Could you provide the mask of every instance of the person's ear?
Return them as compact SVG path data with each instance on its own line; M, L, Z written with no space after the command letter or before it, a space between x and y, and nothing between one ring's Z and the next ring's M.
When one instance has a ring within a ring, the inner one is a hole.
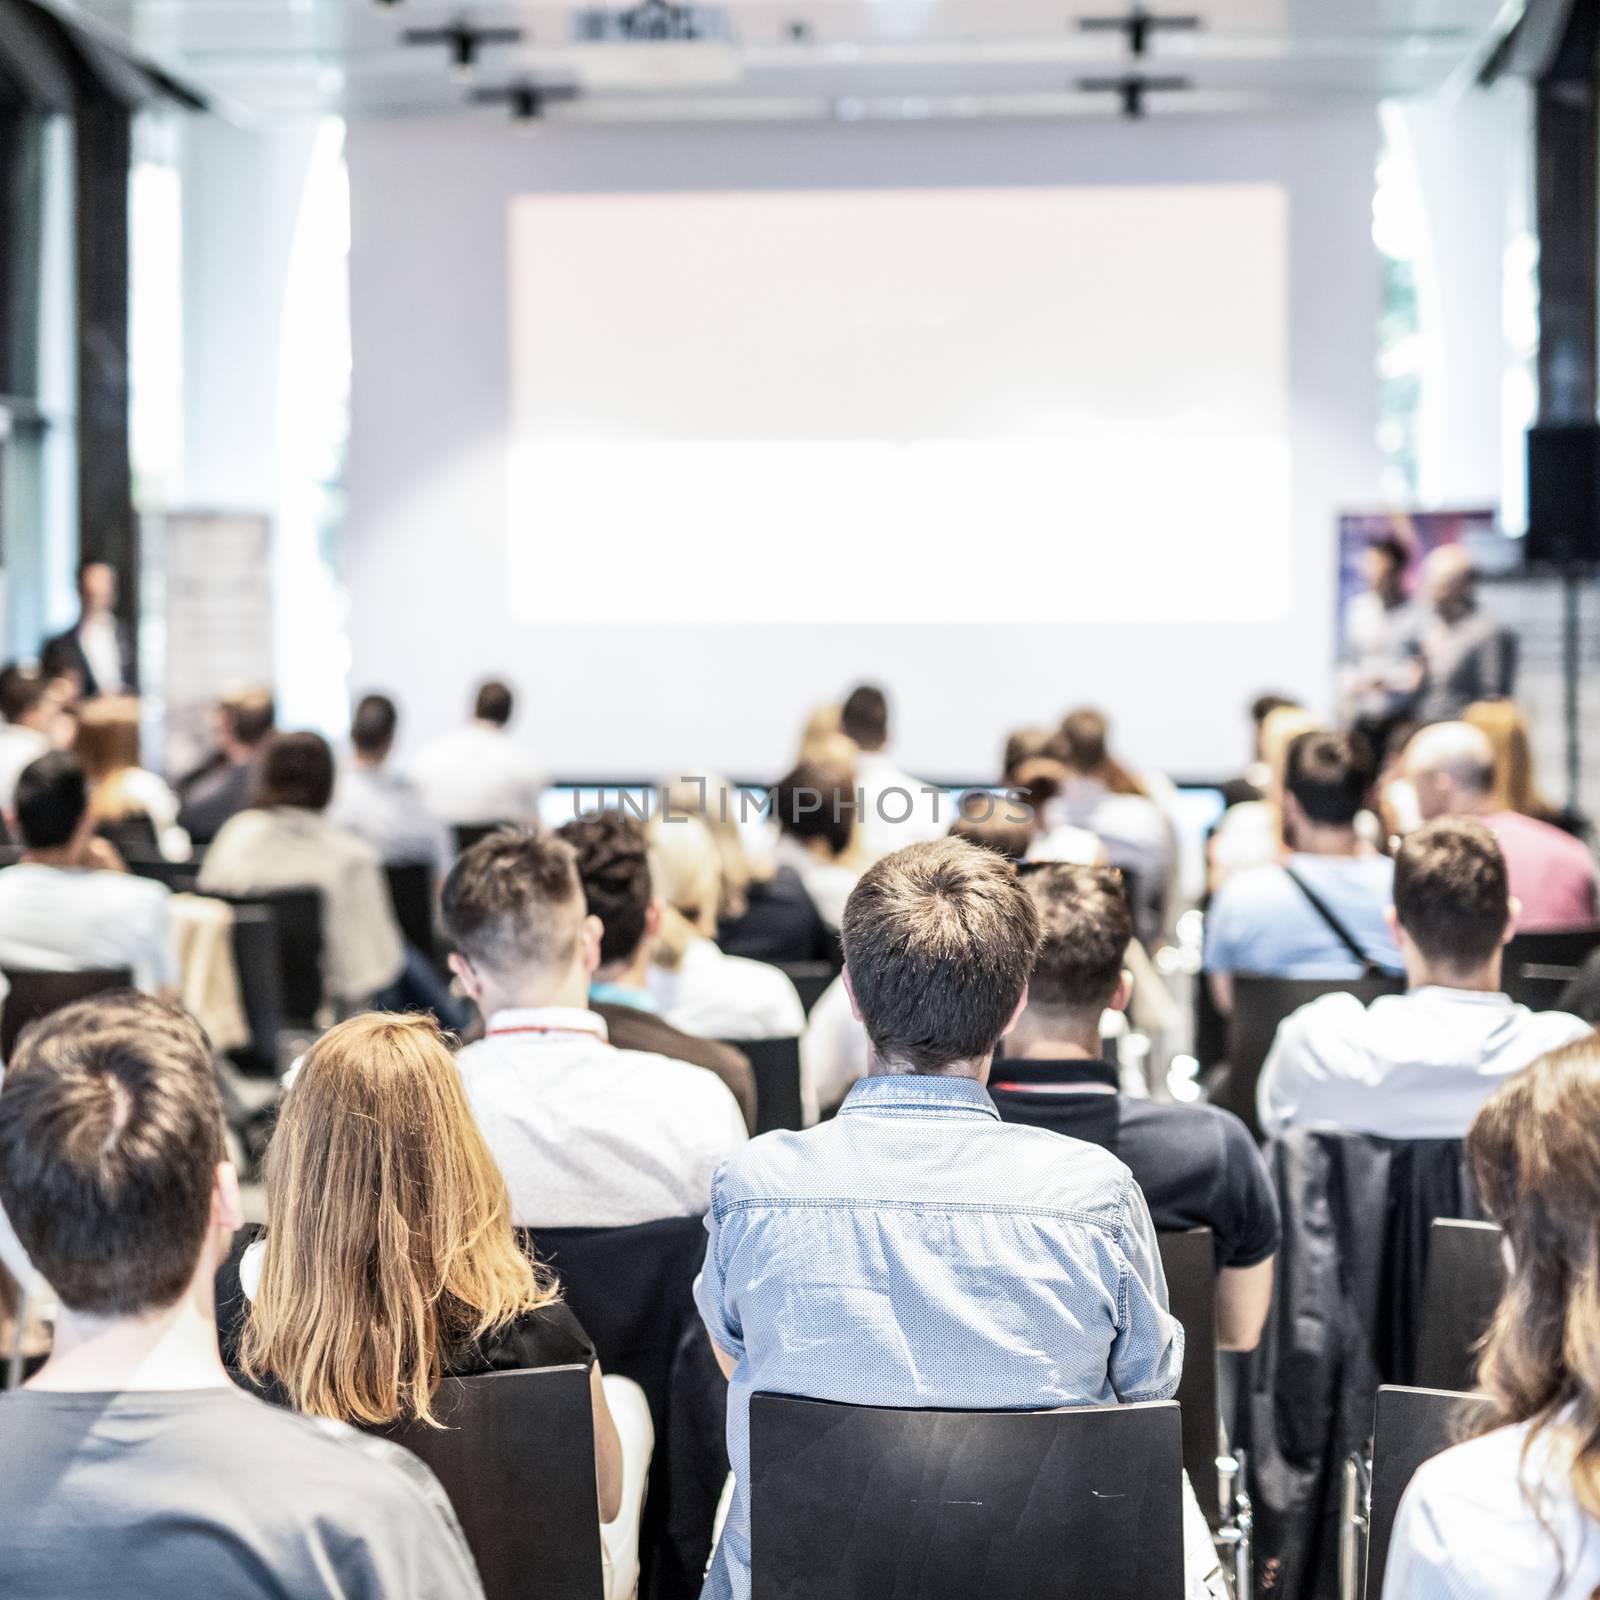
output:
M231 1235L237 1232L244 1224L238 1175L232 1161L223 1161L216 1166L212 1193L210 1219L212 1226Z
M1028 985L1024 984L1023 988L1012 1014L1005 1027L1002 1037L1011 1033L1016 1027L1027 1007L1029 995Z
M583 970L589 974L594 973L600 964L600 952L604 931L603 925L599 918L591 914L585 916L580 930L579 951Z
M450 970L460 983L467 996L475 1002L481 1001L483 994L483 984L468 960L458 952L450 952L447 963Z
M1392 939L1398 948L1401 932L1401 927L1395 907L1391 904L1384 908L1383 915L1384 921Z
M1281 807L1285 837L1289 843L1294 844L1296 834L1304 822L1304 814L1292 793L1285 789L1281 798Z
M1133 992L1134 980L1133 973L1127 969L1122 969L1115 989L1105 1008L1117 1012L1124 1012L1130 1004Z
M855 994L852 977L848 964L841 969L841 977L849 1002L852 1016L858 1023L863 1021L862 1013Z
M1508 902L1508 911L1507 920L1501 940L1502 947L1511 941L1517 932L1521 921L1523 910L1522 904L1518 898L1511 896Z
M662 918L662 903L658 900L652 899L647 906L645 920L645 939L654 939L659 936Z

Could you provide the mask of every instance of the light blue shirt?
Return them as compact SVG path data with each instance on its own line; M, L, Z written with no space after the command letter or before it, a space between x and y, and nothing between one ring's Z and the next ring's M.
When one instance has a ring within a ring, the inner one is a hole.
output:
M736 1484L732 1504L703 1592L703 1600L747 1600L751 1590L748 1401L757 1390L879 1406L1016 1410L1171 1398L1180 1377L1184 1333L1167 1311L1166 1289L1147 1206L1128 1169L1106 1150L1055 1133L1002 1122L984 1087L969 1078L878 1075L855 1084L834 1121L805 1132L765 1134L726 1162L713 1180L705 1266L696 1286L697 1304L715 1342L738 1360L727 1398L727 1442Z
M1228 878L1218 891L1206 916L1204 966L1208 972L1255 974L1291 978L1345 979L1361 976L1361 966L1281 865L1273 864L1241 870ZM1374 963L1396 973L1402 969L1401 957L1386 924L1385 913L1392 900L1393 865L1385 856L1335 857L1294 854L1289 864L1333 913Z

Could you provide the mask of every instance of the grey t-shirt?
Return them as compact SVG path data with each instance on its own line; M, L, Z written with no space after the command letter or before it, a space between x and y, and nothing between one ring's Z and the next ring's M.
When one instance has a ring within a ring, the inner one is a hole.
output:
M10 1600L266 1600L483 1600L473 1560L442 1489L425 1464L402 1448L335 1423L287 1413L229 1386L188 1391L67 1393L25 1389L0 1397L0 1498L6 1528L0 1543L0 1593Z

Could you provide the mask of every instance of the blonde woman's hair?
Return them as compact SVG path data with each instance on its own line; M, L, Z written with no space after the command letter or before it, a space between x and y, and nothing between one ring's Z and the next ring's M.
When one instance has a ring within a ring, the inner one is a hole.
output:
M143 808L126 793L126 775L140 766L140 707L138 699L130 696L108 696L87 701L80 710L73 747L90 788L90 813L99 821L117 820Z
M1503 699L1473 703L1467 709L1461 719L1485 735L1494 751L1494 771L1490 802L1494 811L1512 811L1535 817L1548 817L1555 811L1540 793L1536 775L1529 728L1525 715L1515 702Z
M720 858L722 873L717 920L735 920L746 913L750 886L772 877L772 863L753 860L747 850L739 824L745 809L753 809L754 803L745 801L739 790L723 778L707 775L695 779L681 778L667 787L666 794L672 816L698 816L710 831Z
M265 1162L269 1223L261 1278L243 1330L240 1365L254 1381L277 1380L297 1410L362 1425L414 1418L437 1426L431 1405L451 1352L558 1298L558 1288L520 1248L513 1231L506 1185L473 1119L454 1059L437 1025L425 1016L370 1013L339 1024L312 1045L286 1098Z
M825 703L813 709L803 726L799 750L799 761L830 759L837 750L836 740L848 738L841 729L842 706L837 703ZM856 747L853 740L849 742L852 763Z
M678 967L695 936L714 937L722 889L722 867L719 851L709 829L698 817L675 815L670 822L657 815L649 824L649 851L653 893L663 904L662 922L655 953L656 964L669 969Z

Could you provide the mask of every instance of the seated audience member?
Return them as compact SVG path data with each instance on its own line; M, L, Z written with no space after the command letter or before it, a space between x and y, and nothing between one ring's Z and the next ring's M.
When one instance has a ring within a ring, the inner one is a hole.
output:
M224 1328L225 1360L232 1345L241 1379L295 1411L369 1427L417 1419L438 1422L432 1407L441 1379L550 1366L587 1365L590 1369L598 1496L602 1522L614 1523L623 1504L624 1449L607 1397L620 1401L636 1453L649 1454L650 1422L641 1391L624 1380L603 1382L593 1345L560 1296L559 1285L524 1251L513 1230L504 1180L471 1116L453 1056L432 1019L376 1013L342 1022L308 1050L283 1103L266 1157L266 1234L232 1256L219 1278L220 1302L242 1316L242 1327ZM633 1548L607 1549L626 1571L636 1563L636 1516L646 1462L634 1464Z
M1395 862L1390 920L1405 965L1408 993L1378 998L1367 1008L1349 994L1331 994L1300 1008L1281 1025L1258 1082L1258 1120L1270 1135L1292 1124L1325 1124L1396 1139L1461 1138L1491 1089L1539 1055L1588 1032L1586 1023L1560 1012L1533 1013L1501 992L1501 950L1517 926L1517 904L1509 893L1505 860L1491 833L1476 819L1444 818L1425 825L1403 841Z
M589 986L589 1007L604 1021L610 1042L619 1049L652 1053L698 1066L715 1073L736 1097L751 1133L756 1127L756 1086L750 1062L742 1052L718 1041L694 1036L677 1029L659 1015L649 986L653 947L659 932L662 908L653 897L644 824L614 811L573 819L558 830L558 836L573 848L587 911L601 923L599 962Z
M256 804L227 822L205 857L199 880L202 891L239 895L275 889L314 888L322 894L325 982L330 998L344 1007L362 1005L375 997L394 998L408 974L408 954L395 918L381 862L372 846L335 825L325 815L334 785L334 761L328 745L317 733L275 733L262 754Z
M275 708L271 693L260 688L226 695L213 714L216 747L213 756L178 784L180 807L178 823L196 846L208 846L229 819L254 804L257 758L275 723Z
M1209 1106L1164 1104L1119 1095L1117 1069L1101 1055L1101 1018L1106 1009L1121 1011L1128 1003L1133 977L1123 964L1132 942L1132 923L1121 881L1106 869L1051 864L1022 879L1039 915L1042 938L1023 1009L991 1069L990 1090L1004 1120L1057 1132L1105 1148L1128 1166L1145 1197L1158 1231L1211 1228L1219 1272L1217 1305L1220 1348L1240 1351L1255 1347L1270 1303L1273 1259L1279 1242L1279 1216L1270 1176L1247 1128L1229 1112Z
M0 1583L8 1600L57 1600L63 1596L228 1596L238 1600L470 1600L483 1594L456 1519L431 1473L407 1451L334 1422L293 1416L238 1391L218 1359L212 1279L241 1220L237 1179L226 1159L223 1122L207 1041L192 1018L147 998L125 994L71 1005L27 1029L0 1088L0 1202L60 1301L51 1358L22 1390L0 1396L0 1491L7 1513Z
M854 773L858 797L857 819L863 855L868 862L905 845L942 836L951 819L943 793L902 772L889 757L890 732L887 699L882 689L872 685L860 685L847 696L840 713L840 729L858 748Z
M1032 726L1015 730L1007 736L1003 752L1002 769L1002 782L1012 784L1024 762L1052 754L1056 747L1055 731L1044 727Z
M1265 692L1251 701L1249 712L1252 728L1252 760L1239 775L1224 782L1221 786L1225 806L1229 808L1249 802L1259 802L1267 798L1272 772L1264 744L1264 732L1267 719L1274 711L1284 708L1299 708L1293 698L1274 692Z
M962 797L959 814L948 831L952 836L992 851L1015 865L1027 858L1035 838L1034 815L1021 802L980 791L974 791Z
M1058 861L1081 865L1105 864L1107 858L1105 846L1096 834L1084 827L1059 821L1051 824L1052 807L1071 782L1071 772L1057 756L1048 753L1023 760L1009 781L1032 814L1033 837L1028 852L1029 861Z
M129 968L136 988L175 997L179 971L169 916L170 893L164 885L121 872L115 853L95 838L84 773L75 756L53 751L25 768L17 783L13 809L24 852L20 863L0 871L0 967L57 971Z
M1586 926L1600 920L1600 889L1594 857L1582 842L1552 824L1496 805L1494 750L1485 734L1465 722L1435 724L1418 732L1407 747L1406 768L1424 820L1457 815L1478 817L1496 838L1505 857L1512 893L1522 904L1519 925L1527 931L1547 931Z
M428 814L414 785L394 768L391 758L398 725L398 714L393 700L382 694L367 694L357 703L351 725L352 758L339 772L328 814L330 822L370 844L386 865L428 864L441 873L455 853L441 826Z
M1280 862L1287 851L1282 803L1284 776L1290 747L1302 734L1321 730L1318 720L1308 711L1296 705L1283 705L1269 711L1260 731L1261 760L1256 769L1264 779L1265 789L1261 799L1240 801L1229 806L1208 842L1209 885L1214 891L1228 876L1252 867Z
M1219 1010L1231 1011L1234 972L1296 978L1356 978L1370 968L1399 971L1401 959L1386 921L1392 886L1392 862L1363 846L1355 825L1374 777L1370 751L1361 739L1341 733L1306 733L1297 738L1288 753L1282 805L1292 852L1285 863L1260 866L1231 876L1216 893L1206 917L1204 964Z
M528 1228L616 1227L702 1212L708 1202L711 1174L747 1137L744 1119L732 1094L713 1074L687 1063L610 1045L605 1022L588 1007L590 981L600 961L601 922L587 913L572 846L554 837L504 829L478 842L454 863L443 889L443 919L454 949L450 964L488 1021L484 1038L463 1048L456 1059L475 1118L508 1183L514 1224Z
M12 662L0 670L0 762L0 810L10 812L17 779L24 768L51 750L49 732L54 720L56 708L46 680L34 669Z
M1470 554L1459 544L1446 544L1431 550L1422 565L1423 603L1415 642L1423 665L1422 688L1414 715L1423 724L1458 719L1472 702L1513 695L1518 664L1517 635L1480 607L1477 595L1477 575Z
M1545 796L1538 779L1528 719L1516 701L1501 699L1470 704L1462 719L1485 735L1494 753L1494 786L1491 798L1491 813L1510 811L1551 824L1586 839L1591 827L1581 813L1558 807Z
M1394 1529L1383 1591L1386 1600L1589 1600L1600 1586L1600 1384L1594 1361L1600 1331L1600 1040L1592 1035L1540 1059L1497 1088L1476 1117L1466 1140L1474 1180L1488 1214L1502 1228L1508 1282L1478 1359L1477 1388L1491 1402L1473 1437L1421 1465L1405 1492Z
M675 1028L704 1037L735 1040L798 1037L804 1026L805 1012L792 981L777 967L725 954L713 940L720 894L721 862L709 831L697 817L656 817L649 828L651 879L663 910L649 983L658 1010Z
M776 855L780 871L787 871L801 887L824 926L824 933L839 929L845 903L859 876L863 862L858 843L855 775L848 767L824 762L803 761L777 784L771 794L773 820L779 831ZM831 954L831 937L822 949Z
M74 748L90 786L90 809L97 831L127 856L149 855L152 849L168 860L183 861L190 856L190 840L177 823L179 802L164 780L140 766L140 704L133 697L108 695L86 702L79 716Z
M858 751L854 744L841 731L841 704L829 701L814 708L803 725L797 759L803 761L822 758L846 746L852 762Z
M736 1155L717 1173L707 1225L710 1237L696 1297L721 1365L730 1378L726 1432L735 1488L703 1594L709 1600L750 1595L749 1396L758 1390L880 1406L1022 1409L1169 1398L1178 1384L1184 1336L1166 1310L1165 1286L1147 1206L1126 1167L1102 1150L1000 1121L984 1087L994 1049L1021 1009L1038 942L1038 918L1014 871L990 852L948 838L897 852L873 865L852 895L844 923L846 970L854 1002L872 1041L872 1076L853 1088L835 1120L805 1133L769 1133Z
M426 812L445 825L523 824L535 821L542 779L537 761L508 731L516 707L512 689L500 680L487 680L475 692L473 716L469 723L426 744L411 764L409 775L416 785Z

